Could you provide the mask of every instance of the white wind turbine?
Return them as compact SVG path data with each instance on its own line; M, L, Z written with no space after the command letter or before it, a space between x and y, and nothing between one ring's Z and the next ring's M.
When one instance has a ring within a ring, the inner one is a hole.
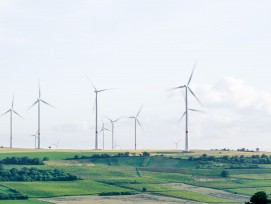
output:
M137 123L142 129L142 126L138 119L138 117L143 107L142 105L141 107L137 114L134 116L126 117L129 118L134 119L135 131L135 146L134 147L136 151L137 148Z
M114 123L118 121L121 117L115 120L113 120L108 117L106 117L111 123L112 127L111 131L112 135L112 150L114 150Z
M109 89L105 89L97 90L96 88L87 76L87 77L93 88L95 93L95 118L96 116L95 120L96 124L95 122L95 150L98 150L98 93L108 90L111 90Z
M55 108L52 105L41 99L41 93L40 84L39 86L39 94L37 99L36 102L33 103L28 109L28 110L30 109L37 104L38 104L38 130L37 134L38 144L38 149L42 148L41 147L41 135L40 128L41 116L40 118L41 114L41 102L53 108Z
M104 131L110 131L110 130L104 127L104 123L102 120L102 127L99 133L99 135L102 131L103 135L103 151L104 149L104 140L105 142L104 137Z
M188 106L188 92L190 92L199 103L200 105L201 103L199 99L192 90L189 86L193 76L195 68L196 68L196 63L195 61L193 68L193 69L187 84L185 85L180 86L172 89L170 90L181 89L185 88L185 111L182 116L181 119L185 116L186 116L186 123L185 128L186 126L185 137L185 151L187 152L189 151L188 140L188 111L199 111L195 109L189 109Z
M35 134L29 136L34 137L35 143L35 150L37 148L37 144L36 146L38 136L38 132Z
M2 116L8 113L10 113L10 148L14 147L13 146L13 113L14 113L20 117L22 118L24 118L20 115L13 109L14 105L14 95L13 97L11 107L9 110L2 114Z
M179 144L181 140L180 140L176 142L173 142L171 143L175 144L176 150L178 149L179 145Z

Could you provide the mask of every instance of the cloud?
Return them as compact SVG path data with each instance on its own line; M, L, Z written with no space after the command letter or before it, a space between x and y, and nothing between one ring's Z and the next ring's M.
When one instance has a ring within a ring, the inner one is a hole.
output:
M198 90L205 105L209 108L215 108L213 107L222 108L232 108L235 110L240 112L245 111L258 111L266 113L271 115L271 94L265 91L260 90L256 90L253 86L249 85L248 83L241 79L233 77L224 77L212 86L209 85L198 89Z

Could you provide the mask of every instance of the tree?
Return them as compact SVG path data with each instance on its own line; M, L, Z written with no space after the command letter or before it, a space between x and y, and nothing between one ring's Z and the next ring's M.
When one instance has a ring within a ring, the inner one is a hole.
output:
M225 170L222 170L220 175L222 176L220 177L229 177L229 172Z
M266 192L262 191L260 191L256 193L251 197L250 202L253 204L264 204L268 203L268 194L267 196Z
M258 153L260 149L258 148L256 148L256 150Z
M150 153L148 152L143 152L143 156L146 157L150 156Z

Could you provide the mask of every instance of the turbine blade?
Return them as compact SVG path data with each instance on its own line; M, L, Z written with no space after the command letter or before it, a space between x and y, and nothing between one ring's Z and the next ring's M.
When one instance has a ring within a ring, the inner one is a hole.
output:
M143 105L142 105L138 112L136 116L136 119L138 117L143 107Z
M111 132L112 131L106 128L104 128L104 130L109 131Z
M13 93L12 104L12 110L14 106L14 95Z
M196 60L193 66L192 73L191 74L188 82L187 85L189 85L193 76L197 63L197 62Z
M195 109L188 109L188 110L196 112L203 112L203 111Z
M97 92L104 92L102 91L112 90L114 88L111 88L107 89L97 90Z
M112 124L113 120L112 121L109 117L105 116Z
M34 104L37 104L39 100L38 99L35 103L30 106L27 110L29 110L34 106L36 105Z
M0 116L2 116L10 112L12 110L9 110L5 112Z
M120 117L117 119L112 122L116 122L122 118L124 118L122 117L124 116Z
M12 110L14 113L23 119L25 119L23 117L14 110Z
M200 100L199 99L191 89L189 86L188 88L191 93L195 98L202 107L202 104Z
M178 89L185 88L186 86L187 85L182 85L184 86L181 86L173 88L168 89L168 91L172 91Z
M41 101L45 104L53 108L56 108L54 106L45 101L41 99L39 100Z
M91 115L94 113L95 108L96 104L96 100L95 99L94 103Z
M136 120L142 131L144 131L142 126L138 119L136 119Z
M91 84L95 91L97 91L96 87L95 87L89 78L87 74L85 74L88 80Z
M38 81L39 85L39 100L41 97L41 93L40 80Z
M178 121L179 122L181 122L184 117L186 114L186 112L184 112L181 117Z

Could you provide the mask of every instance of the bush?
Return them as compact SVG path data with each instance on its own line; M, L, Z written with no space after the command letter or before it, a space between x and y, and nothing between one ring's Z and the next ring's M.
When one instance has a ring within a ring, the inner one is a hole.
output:
M4 164L21 165L42 165L44 164L43 161L42 162L39 158L35 158L21 157L6 157L5 159L1 160L0 159L0 163Z
M150 155L150 153L148 152L143 152L142 156L143 155L145 157L149 157Z
M29 168L23 167L25 168L19 169L13 168L8 170L4 170L0 171L0 181L67 181L78 180L78 178L77 177L58 169L48 170L42 170L35 168Z
M222 176L220 177L229 177L229 172L225 170L222 170L220 175Z
M100 196L110 196L125 195L133 195L137 193L134 192L104 192L97 194Z
M145 192L147 191L147 188L145 187L143 187L142 191Z
M13 192L15 193L0 193L0 200L24 200L28 199L28 196L26 195L22 195L22 194L18 192Z

